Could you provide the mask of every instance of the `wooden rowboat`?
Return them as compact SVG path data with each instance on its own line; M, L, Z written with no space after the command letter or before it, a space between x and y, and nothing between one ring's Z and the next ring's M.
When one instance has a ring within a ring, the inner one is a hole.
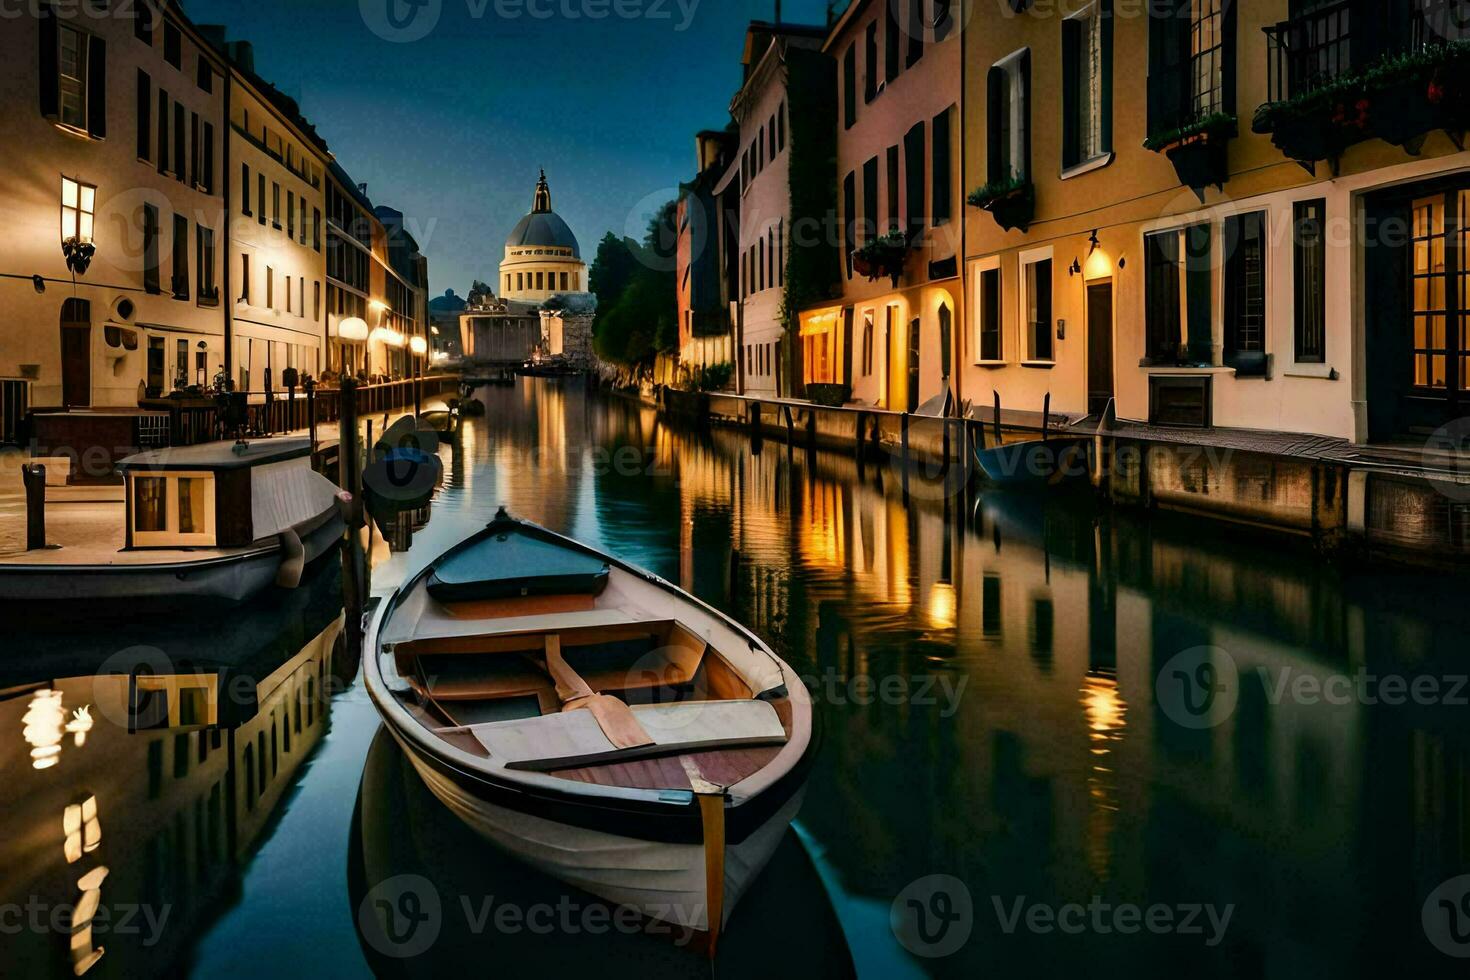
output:
M370 622L363 669L367 688L386 724L432 793L478 834L544 872L619 906L701 933L710 951L728 914L767 862L797 811L814 749L811 702L799 678L763 642L731 619L652 574L530 523L511 518L503 510L489 526L443 555L379 606Z

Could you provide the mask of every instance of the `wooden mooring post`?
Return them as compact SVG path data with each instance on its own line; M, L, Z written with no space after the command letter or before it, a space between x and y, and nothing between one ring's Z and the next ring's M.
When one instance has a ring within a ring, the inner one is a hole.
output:
M27 550L41 550L46 548L45 500L46 474L45 466L38 464L25 464L22 469L27 519L26 529Z
M369 589L369 568L361 537L365 512L362 497L362 461L358 425L358 385L354 379L343 378L339 395L339 443L338 450L339 486L351 496L344 512L345 529L341 548L343 593L347 639L350 650L360 652L362 645L363 614Z

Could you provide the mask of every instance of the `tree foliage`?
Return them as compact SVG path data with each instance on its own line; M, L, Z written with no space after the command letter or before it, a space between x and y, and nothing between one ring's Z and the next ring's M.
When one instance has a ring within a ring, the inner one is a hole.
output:
M630 366L646 363L657 353L677 345L676 245L677 239L677 203L669 202L652 218L642 244L608 234L600 242L588 283L598 299L598 313L594 325L594 343L598 354L605 359Z

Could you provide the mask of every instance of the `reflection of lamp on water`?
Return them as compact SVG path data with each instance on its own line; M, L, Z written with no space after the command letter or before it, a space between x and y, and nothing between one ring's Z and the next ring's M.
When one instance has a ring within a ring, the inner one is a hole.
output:
M1090 673L1084 682L1082 690L1082 702L1086 712L1090 733L1094 742L1114 740L1125 726L1126 703L1119 697L1116 680L1110 677ZM1108 749L1095 746L1093 750L1094 754L1105 754Z
M72 910L70 946L74 975L80 977L99 961L105 952L104 947L93 947L92 922L100 905L100 888L108 873L107 867L100 866L87 873L77 882L82 894Z
M941 582L934 585L930 592L928 613L931 624L935 629L952 629L955 625L956 598L953 585Z
M1126 704L1119 695L1116 679L1108 674L1088 673L1081 690L1094 760L1088 778L1089 811L1087 839L1089 863L1095 875L1101 880L1106 880L1112 857L1110 842L1114 815L1118 809L1114 770L1103 763L1110 750L1107 743L1119 740L1126 725Z
M63 817L64 845L64 854L68 863L73 863L80 859L84 853L90 853L100 845L101 832L96 796L90 796L78 804L69 805L65 808Z
M62 692L44 689L36 692L22 719L24 740L32 747L30 754L33 768L40 770L52 767L58 763L66 718L62 706Z

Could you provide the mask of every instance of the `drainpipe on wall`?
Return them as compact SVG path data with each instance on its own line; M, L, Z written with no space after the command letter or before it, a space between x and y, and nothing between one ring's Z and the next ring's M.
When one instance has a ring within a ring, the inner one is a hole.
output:
M230 149L231 145L232 115L233 65L226 54L223 83L224 91L224 118L221 130L223 145L221 153L223 170L221 185L223 190L224 246L221 252L223 256L223 267L221 279L221 304L224 314L223 355L223 372L227 383L234 379L233 354L233 292L231 284L232 258L232 169Z

